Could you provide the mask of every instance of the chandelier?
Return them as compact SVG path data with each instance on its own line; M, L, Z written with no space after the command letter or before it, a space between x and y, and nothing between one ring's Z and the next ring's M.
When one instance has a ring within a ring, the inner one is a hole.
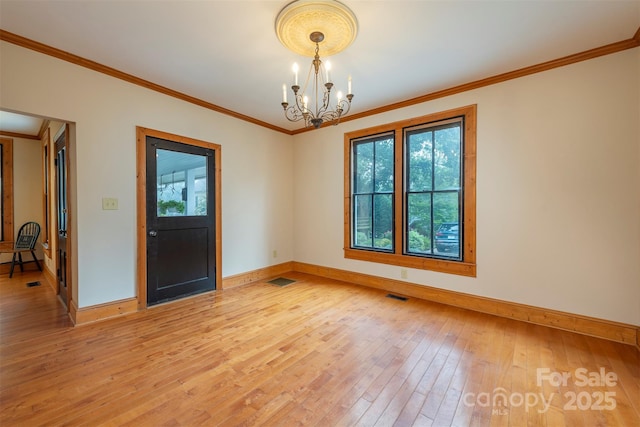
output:
M324 123L338 124L342 118L349 112L353 98L351 76L349 76L346 96L340 91L333 91L334 83L331 78L329 62L323 63L319 53L321 43L326 55L331 55L341 52L355 39L357 28L356 18L346 6L335 0L298 0L287 5L279 14L276 20L276 32L280 41L293 52L313 58L304 85L300 86L298 80L298 67L295 63L293 69L294 78L291 87L293 98L290 104L288 100L286 83L282 88L282 105L286 119L293 122L303 121L306 127L312 126L317 129Z
M309 39L316 44L315 53L305 84L301 91L298 82L298 66L294 63L294 83L291 87L295 103L290 106L287 100L286 85L283 85L283 100L281 104L287 119L294 122L304 120L306 128L312 125L316 130L324 122L332 122L337 126L342 116L349 112L353 96L351 78L348 79L348 93L344 99L341 91L337 91L335 106L331 109L331 92L334 85L331 81L329 70L330 64L325 67L319 57L319 43L324 40L324 34L318 31L310 33ZM311 108L309 108L309 91L311 92Z

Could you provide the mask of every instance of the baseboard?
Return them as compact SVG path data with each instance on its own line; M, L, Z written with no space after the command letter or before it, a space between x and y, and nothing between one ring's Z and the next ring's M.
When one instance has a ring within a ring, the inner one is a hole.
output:
M68 315L75 327L76 323L76 321L75 321L78 309L77 305L76 305L75 301L71 300L68 312Z
M138 302L136 297L88 307L78 308L75 301L71 301L69 313L71 319L76 326L131 313L138 311ZM284 263L228 277L222 279L221 289L229 289L275 276L279 275L293 270L293 262L286 262ZM54 277L52 283L56 283Z
M231 276L225 277L222 280L222 284L221 289L225 290L244 285L276 276L280 275L293 270L293 261L287 262L255 270Z
M78 308L75 301L71 301L71 306L69 312L71 319L76 326L101 320L104 320L113 317L132 313L138 311L137 297L121 300L82 308Z
M58 291L57 280L53 272L51 272L43 263L43 274L45 278L49 285L54 291L57 295Z
M499 316L578 333L636 346L640 349L640 327L606 320L500 300L488 298L426 286L349 271L298 262L293 262L293 270L299 272L306 273L383 290L394 293Z

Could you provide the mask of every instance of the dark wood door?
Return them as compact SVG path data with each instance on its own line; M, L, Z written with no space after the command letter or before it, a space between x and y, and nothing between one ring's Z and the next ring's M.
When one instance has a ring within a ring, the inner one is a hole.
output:
M146 149L147 279L147 304L149 305L215 289L216 266L215 241L215 159L214 150L146 136Z
M57 269L56 269L59 293L61 300L68 306L68 282L69 278L68 265L68 247L67 243L68 237L68 138L68 126L65 125L65 129L57 138L55 142L56 156L55 160L56 174L57 225L57 232L56 259Z

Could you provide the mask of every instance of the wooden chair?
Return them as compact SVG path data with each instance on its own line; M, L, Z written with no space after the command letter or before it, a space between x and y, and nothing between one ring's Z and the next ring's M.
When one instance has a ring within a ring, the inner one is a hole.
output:
M30 252L39 270L42 271L41 265L37 259L34 249L40 232L40 225L35 222L28 222L23 224L19 230L13 249L8 252L13 252L12 262L11 264L9 278L12 277L17 257L17 262L20 266L21 272L24 272L22 255L23 252Z

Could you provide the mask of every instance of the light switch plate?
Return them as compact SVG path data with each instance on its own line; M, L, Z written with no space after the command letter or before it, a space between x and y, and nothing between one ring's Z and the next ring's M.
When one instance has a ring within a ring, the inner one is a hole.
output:
M116 198L102 198L102 209L105 210L117 210L118 208L118 199Z

